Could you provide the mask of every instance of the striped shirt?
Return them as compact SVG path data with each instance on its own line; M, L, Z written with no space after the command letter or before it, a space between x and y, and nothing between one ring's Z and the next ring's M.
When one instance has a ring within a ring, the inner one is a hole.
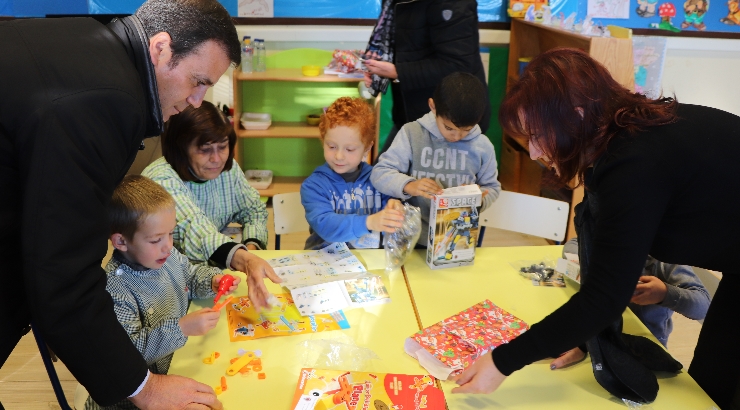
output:
M176 204L177 224L174 234L174 246L194 262L206 262L220 246L234 241L220 232L231 222L240 223L243 227L243 239L253 238L259 240L264 250L268 239L267 222L268 214L265 206L260 200L258 192L249 185L244 174L235 160L231 170L222 172L216 179L203 182L183 181L163 156L146 167L142 174L163 186L174 198Z
M203 264L191 264L186 257L173 248L165 264L159 269L153 270L127 262L117 250L106 266L107 280L106 289L112 298L117 318L147 363L151 372L158 374L167 374L174 351L184 346L187 340L179 325L179 319L186 315L190 300L196 298L207 298L216 296L212 286L212 277L223 273L220 269ZM130 401L126 399L105 409L137 409ZM85 406L85 410L101 409L89 396Z

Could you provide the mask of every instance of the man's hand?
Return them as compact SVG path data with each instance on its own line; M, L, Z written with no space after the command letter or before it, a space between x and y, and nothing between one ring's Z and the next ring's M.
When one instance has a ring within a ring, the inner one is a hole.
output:
M401 228L404 220L404 214L403 205L397 199L390 199L383 210L374 214L369 216L366 220L366 226L368 230L375 231L389 232L390 233L395 232L396 228Z
M416 180L412 181L405 185L403 191L407 194L413 196L421 196L430 199L434 195L442 194L442 187L435 181L429 178L423 178Z
M553 370L564 368L577 363L585 359L586 355L587 354L577 347L564 353L560 356L551 362L550 369Z
M366 71L372 74L376 74L381 77L392 79L397 79L398 75L394 64L389 62L374 60L364 60L364 66L366 67Z
M185 336L202 336L215 327L220 317L220 312L212 309L213 308L204 308L199 310L189 313L179 319L178 323L182 331Z
M654 276L641 276L639 280L642 282L637 285L630 302L640 305L648 305L660 303L664 300L667 293L667 286L662 280Z
M217 399L215 393L211 387L188 378L174 375L160 375L151 373L144 387L136 396L128 399L139 408L146 410L164 410L177 409L200 410L210 409L219 410L223 409L221 402Z
M491 353L490 351L479 358L467 369L462 374L452 379L460 386L452 389L452 393L482 393L486 394L494 392L506 378L497 368L493 362Z
M273 283L280 283L281 279L277 276L272 268L266 261L255 255L243 249L238 249L232 259L231 265L231 269L243 272L247 275L248 295L258 313L260 309L268 307L267 299L269 298L270 294L264 282L265 277L269 278Z
M215 275L213 276L211 285L214 292L218 293L219 286L220 282L224 275L222 274L220 275ZM233 293L238 288L238 284L241 282L241 278L236 275L231 275L234 279L232 286L230 286L226 293L227 295Z

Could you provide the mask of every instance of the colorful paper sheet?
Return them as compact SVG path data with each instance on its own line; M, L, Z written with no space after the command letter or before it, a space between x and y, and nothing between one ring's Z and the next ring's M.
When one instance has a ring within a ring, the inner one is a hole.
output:
M274 294L281 305L263 309L259 314L254 308L247 296L235 297L233 301L226 306L229 334L231 342L250 340L273 336L287 336L306 333L312 333L350 328L349 323L341 310L332 313L312 316L301 316L290 294Z
M422 409L431 410L442 410L446 408L443 392L436 387L435 378L428 375L416 375L390 374L304 368L301 372L295 392L291 409L296 410L366 410L370 409L379 410L401 409L406 410Z
M406 340L404 347L406 352L417 359L428 372L439 379L445 380L451 375L457 375L467 368L479 357L502 344L509 342L528 329L528 325L518 318L493 304L490 300L485 300L453 316L416 333Z

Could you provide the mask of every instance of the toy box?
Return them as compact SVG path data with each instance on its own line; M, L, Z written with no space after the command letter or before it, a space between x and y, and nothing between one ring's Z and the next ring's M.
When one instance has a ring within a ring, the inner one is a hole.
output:
M469 265L473 265L478 234L478 208L481 204L482 194L478 185L467 185L444 189L442 194L433 196L431 200L427 249L427 264L432 269L436 269Z

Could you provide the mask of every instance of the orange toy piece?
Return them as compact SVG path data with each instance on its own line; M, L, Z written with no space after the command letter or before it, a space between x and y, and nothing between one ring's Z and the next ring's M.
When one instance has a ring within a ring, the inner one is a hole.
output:
M262 370L262 366L253 366L252 370L254 370L256 372L260 372Z
M259 373L258 375L258 379L262 380L266 378L266 374L264 373Z
M252 360L256 358L256 355L252 352L248 351L243 355L236 360L226 369L226 375L233 376L240 371L239 370L248 365Z
M213 364L214 360L221 356L219 352L212 352L210 356L203 359L203 363L208 364Z
M216 310L220 310L224 307L231 301L233 300L233 296L229 295L224 301L215 305L214 305L213 309Z
M228 387L227 386L226 380L225 376L221 376L221 387L222 391L226 391Z

